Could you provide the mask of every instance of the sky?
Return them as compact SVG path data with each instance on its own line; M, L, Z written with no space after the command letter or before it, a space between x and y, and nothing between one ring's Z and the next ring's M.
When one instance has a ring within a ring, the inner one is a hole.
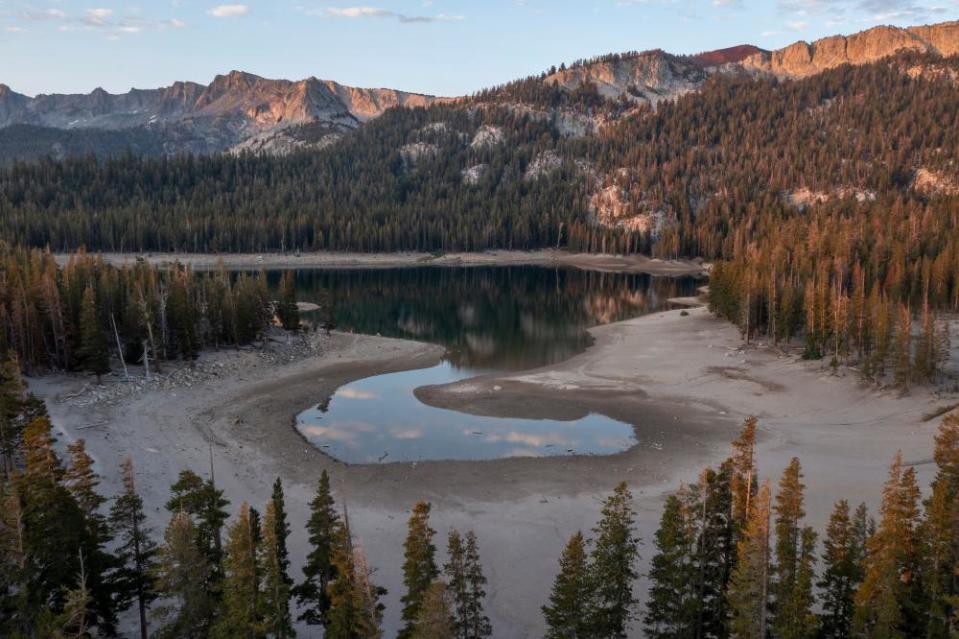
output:
M462 95L542 71L553 65L611 52L660 48L675 53L694 53L748 42L769 49L839 33L852 33L880 24L910 25L959 19L959 0L359 0L359 5L347 0L186 0L0 0L0 82L23 94L88 92L99 86L114 94L135 88L153 88L184 79L208 84L215 75L237 69L272 78L300 79L312 76L361 87L387 87L438 95Z

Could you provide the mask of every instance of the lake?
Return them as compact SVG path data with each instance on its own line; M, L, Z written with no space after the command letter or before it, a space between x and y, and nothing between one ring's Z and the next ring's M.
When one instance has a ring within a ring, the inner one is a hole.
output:
M299 300L321 304L331 311L338 329L437 343L448 349L443 363L426 369L382 375L356 381L341 388L327 401L321 401L298 416L297 428L309 442L341 461L356 464L443 460L469 460L578 454L609 454L626 450L635 443L632 426L594 413L580 420L564 421L482 417L426 406L412 394L418 386L450 383L483 373L524 370L564 360L584 350L591 343L588 328L665 309L670 297L694 295L701 280L584 271L572 268L512 267L430 267L383 269L301 270L295 273ZM305 315L319 321L329 315L328 309ZM281 274L273 271L267 275L275 284Z

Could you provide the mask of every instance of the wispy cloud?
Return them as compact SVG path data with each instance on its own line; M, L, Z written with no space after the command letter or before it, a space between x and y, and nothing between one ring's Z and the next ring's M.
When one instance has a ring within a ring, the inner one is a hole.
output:
M244 16L249 14L250 10L248 6L244 4L221 4L208 9L207 14L213 17L220 18L228 18Z
M426 15L409 15L378 7L362 6L354 6L350 7L328 7L316 9L306 9L307 14L336 18L355 19L371 18L394 19L403 24L427 23L464 20L463 16L442 14Z
M61 32L94 31L103 33L108 39L115 40L122 35L136 34L149 30L159 30L167 28L183 28L187 25L182 20L176 19L158 20L140 16L136 9L124 16L116 16L114 9L103 7L85 9L82 13L71 14L62 9L52 8L44 10L30 10L22 12L17 16L21 21L38 23L51 22L57 24L56 29ZM12 26L4 30L11 32L21 32L26 30L21 27Z
M920 19L941 12L941 7L933 6L914 0L777 0L780 10L800 15L829 14L835 17L840 16L861 21L889 19Z

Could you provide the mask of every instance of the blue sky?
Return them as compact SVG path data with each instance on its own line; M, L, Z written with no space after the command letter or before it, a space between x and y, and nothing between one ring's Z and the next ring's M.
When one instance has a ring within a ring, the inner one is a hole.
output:
M210 0L117 1L113 0L0 0L0 81L23 93L87 92L98 86L112 92L166 85L178 79L208 83L214 75L238 68L268 77L296 79L313 76L362 87L382 86L443 95L459 95L544 70L551 65L608 52L660 48L677 53L690 53L748 42L772 49L799 40L857 31L879 24L907 25L959 19L959 0L332 0Z

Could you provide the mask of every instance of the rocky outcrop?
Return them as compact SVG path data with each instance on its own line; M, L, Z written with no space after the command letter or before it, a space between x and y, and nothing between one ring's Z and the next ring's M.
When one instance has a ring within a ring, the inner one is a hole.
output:
M922 167L915 171L912 183L912 188L921 193L932 196L939 195L943 195L950 196L959 195L959 177L952 175L948 175L942 172Z
M435 157L439 150L437 145L421 142L407 144L400 148L399 152L403 162L405 170L412 170L420 163L425 160Z
M142 127L160 130L169 135L170 152L208 152L236 147L249 140L249 148L289 148L298 143L271 134L288 127L320 122L336 129L351 129L395 106L427 106L437 98L387 89L359 89L313 78L297 81L267 79L248 73L234 71L217 77L207 86L189 82L178 82L168 87L149 90L134 89L124 94L111 94L99 88L88 94L23 96L0 84L0 127L25 124L62 129L86 129L121 130Z
M476 149L480 149L497 146L504 142L505 136L501 127L490 125L482 125L477 131L470 144L471 148Z
M776 51L767 51L751 45L742 45L691 56L676 56L659 50L605 57L551 73L543 81L572 91L587 83L594 84L601 95L614 99L626 98L634 102L644 102L654 105L663 100L671 100L699 89L709 76L719 74L771 75L788 78L806 77L845 64L867 64L904 51L912 51L947 56L959 54L959 21L906 28L880 26L849 36L833 36L810 43L800 41Z
M352 116L363 122L377 117L389 108L400 107L412 108L428 106L438 101L447 101L447 99L431 96L388 89L367 89L351 87L327 80L322 82L331 94L335 96L348 110Z
M800 41L777 51L756 53L742 60L739 64L746 70L784 77L804 77L846 64L867 64L904 51L911 51L948 56L959 53L959 21L934 25L906 28L880 26L849 36L832 36L810 43Z
M657 50L638 54L621 56L564 69L547 76L544 81L573 91L587 82L595 85L600 94L608 98L617 99L623 96L634 101L644 101L654 104L664 99L672 99L698 89L708 76L708 71L691 59L678 57Z

